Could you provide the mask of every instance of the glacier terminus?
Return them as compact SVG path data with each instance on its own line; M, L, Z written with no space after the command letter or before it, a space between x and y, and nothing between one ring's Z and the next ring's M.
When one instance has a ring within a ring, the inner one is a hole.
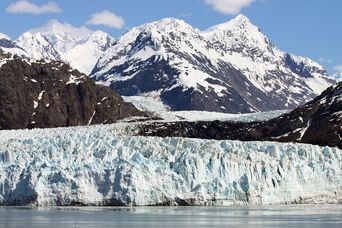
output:
M220 205L260 205L298 203L341 203L342 159L340 149L301 144L266 142L215 141L197 139L126 136L119 134L120 124L84 127L7 131L0 131L0 205L65 206L75 205L110 206L177 205Z

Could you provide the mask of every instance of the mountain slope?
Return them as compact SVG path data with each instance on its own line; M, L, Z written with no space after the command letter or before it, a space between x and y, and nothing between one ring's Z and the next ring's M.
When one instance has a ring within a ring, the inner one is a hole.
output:
M122 98L109 88L95 84L91 79L66 65L60 62L36 62L29 59L23 59L8 53L3 52L0 47L0 130L5 129L40 128L71 126L108 123L112 123L119 119L131 116L143 114L131 104L124 102Z
M192 27L183 21L170 18L143 25L132 29L122 36L115 45L108 49L105 54L98 62L91 76L100 83L109 86L123 95L129 96L136 95L147 95L160 96L161 100L173 110L192 110L215 111L231 113L243 113L281 109L292 109L312 99L333 83L335 83L321 66L311 60L283 52L274 46L265 35L244 16L240 15L230 22L213 27L204 32Z
M44 27L28 31L22 35L15 41L16 45L27 51L31 57L38 60L43 59L46 61L63 61L83 73L90 74L100 56L102 56L105 51L115 43L115 40L106 33L99 31L91 31L84 27L78 28L72 26L66 23L62 24L57 21L52 20Z
M160 123L150 123L141 125L139 135L149 136L170 137L183 137L213 139L224 139L248 141L270 141L307 143L316 145L338 147L342 149L342 81L334 86L330 87L319 96L312 101L290 112L273 119L266 121L251 122L249 123L226 121L227 122L217 121L182 122Z

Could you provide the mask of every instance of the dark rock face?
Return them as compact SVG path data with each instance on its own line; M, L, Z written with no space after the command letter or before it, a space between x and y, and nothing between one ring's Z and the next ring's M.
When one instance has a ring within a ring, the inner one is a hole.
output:
M0 45L1 47L10 48L14 48L15 46L12 41L7 40L3 39L0 39Z
M261 135L260 140L275 140L283 142L298 142L321 145L322 146L337 146L342 149L342 84L341 82L325 90L323 93L312 101L296 109L289 113L267 122L263 123L251 132L253 134Z
M249 123L235 122L206 121L198 122L182 122L145 124L140 127L140 135L167 137L185 137L222 140L226 139L248 141L270 141L307 143L316 145L338 147L342 149L342 83L339 83L334 86L330 87L319 96L312 101L296 109L291 112L271 120L263 122L253 122Z
M130 103L125 103L121 97L110 89L106 87L98 85L84 75L66 65L59 62L45 63L29 63L22 59L14 57L2 65L0 69L0 129L46 128L55 127L62 127L83 125L112 123L122 118L143 114ZM0 59L10 57L0 51Z

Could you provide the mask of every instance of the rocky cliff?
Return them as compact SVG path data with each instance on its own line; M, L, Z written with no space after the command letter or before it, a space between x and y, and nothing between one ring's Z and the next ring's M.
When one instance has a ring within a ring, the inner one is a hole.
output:
M106 87L98 85L93 81L84 75L64 64L60 62L35 62L5 53L0 49L0 129L43 128L112 123L122 118L142 114L131 103L125 103L121 97L110 89Z

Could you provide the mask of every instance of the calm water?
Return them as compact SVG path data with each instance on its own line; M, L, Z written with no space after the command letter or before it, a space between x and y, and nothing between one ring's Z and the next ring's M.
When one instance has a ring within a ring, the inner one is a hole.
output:
M189 207L191 208L157 208L153 207L145 208L45 208L41 209L19 208L0 208L0 227L8 228L15 227L35 228L44 227L94 227L98 228L103 227L175 227L179 228L196 227L266 227L342 227L342 206L281 206L277 207L254 207L214 208Z

